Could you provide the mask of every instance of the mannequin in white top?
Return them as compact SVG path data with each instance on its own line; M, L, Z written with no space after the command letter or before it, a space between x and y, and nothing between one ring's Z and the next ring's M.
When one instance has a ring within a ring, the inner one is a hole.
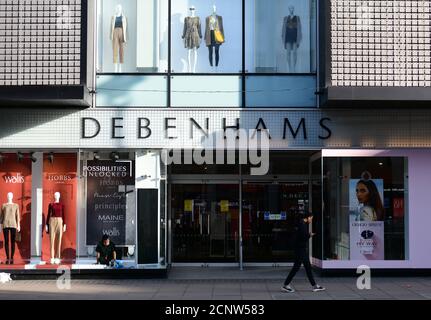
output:
M125 45L127 41L127 20L124 14L122 6L123 5L117 4L115 15L112 16L111 23L110 40L112 40L113 48L113 59L115 70L115 72L122 72L122 64L124 63Z

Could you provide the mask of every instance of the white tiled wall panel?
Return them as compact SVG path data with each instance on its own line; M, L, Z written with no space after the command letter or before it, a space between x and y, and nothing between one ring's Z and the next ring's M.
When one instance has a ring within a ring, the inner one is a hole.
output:
M331 74L332 86L414 87L431 87L431 0L390 0L386 1L378 0L331 0L331 24Z
M28 85L80 85L81 68L81 0L0 0L0 85L5 86Z

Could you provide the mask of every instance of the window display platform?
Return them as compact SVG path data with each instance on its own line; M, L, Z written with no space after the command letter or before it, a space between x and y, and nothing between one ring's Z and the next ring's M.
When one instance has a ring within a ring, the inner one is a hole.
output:
M93 264L89 263L75 264L66 264L54 265L48 264L44 265L38 264L5 265L5 264L0 265L0 273L10 273L13 280L36 279L51 279L56 280L59 276L64 274L65 270L69 269L71 274L72 278L92 279L95 278L108 279L121 278L126 279L128 278L143 279L167 278L168 271L166 267L155 266L137 266L134 264L125 264L123 268L112 268L100 265Z

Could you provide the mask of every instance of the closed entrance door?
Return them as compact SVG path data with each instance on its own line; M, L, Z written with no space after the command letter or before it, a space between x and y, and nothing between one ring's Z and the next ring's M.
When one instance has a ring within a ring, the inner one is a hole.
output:
M298 214L308 209L308 182L273 183L257 182L247 182L243 184L243 230L244 262L293 262L293 254L294 227L298 218Z
M172 254L173 262L239 262L238 248L239 230L239 210L238 206L239 192L238 184L204 184L171 184L171 191Z

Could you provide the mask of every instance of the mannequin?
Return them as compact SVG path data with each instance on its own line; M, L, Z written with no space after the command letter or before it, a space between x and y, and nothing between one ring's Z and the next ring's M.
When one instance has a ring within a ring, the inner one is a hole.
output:
M287 62L289 70L288 71L293 73L296 72L297 56L297 51L300 45L302 38L301 26L301 22L299 16L295 15L294 10L294 6L289 6L289 16L284 17L282 33L282 37L284 46L287 51Z
M184 41L185 48L189 49L188 50L188 72L191 73L191 72L196 73L197 59L198 57L197 50L200 46L201 41L202 37L201 24L200 18L195 16L195 8L196 7L192 6L189 8L190 12L189 16L184 19L184 26L182 38ZM191 58L193 54L194 58Z
M215 50L215 66L218 67L219 61L219 49L222 43L216 40L215 35L215 30L219 30L224 38L223 20L221 16L217 15L216 9L217 11L216 5L213 5L213 11L211 15L206 18L206 25L205 38L206 44L209 50L209 59L211 67L214 67L213 56Z
M60 264L61 247L62 235L66 231L65 216L65 209L64 205L60 201L61 196L59 192L55 192L54 197L54 202L49 204L48 211L48 215L46 225L46 232L50 234L51 264Z
M2 229L4 233L5 246L6 258L7 256L6 264L13 264L14 262L15 245L16 239L16 233L20 231L20 213L18 204L13 203L13 193L9 192L7 195L7 203L3 203L0 216L0 222L1 226L0 230ZM10 250L9 247L9 239L10 241Z
M112 41L113 49L113 61L115 68L115 72L122 72L122 65L124 62L124 48L127 41L127 19L123 12L122 6L117 4L115 15L112 16L111 23L110 40Z

